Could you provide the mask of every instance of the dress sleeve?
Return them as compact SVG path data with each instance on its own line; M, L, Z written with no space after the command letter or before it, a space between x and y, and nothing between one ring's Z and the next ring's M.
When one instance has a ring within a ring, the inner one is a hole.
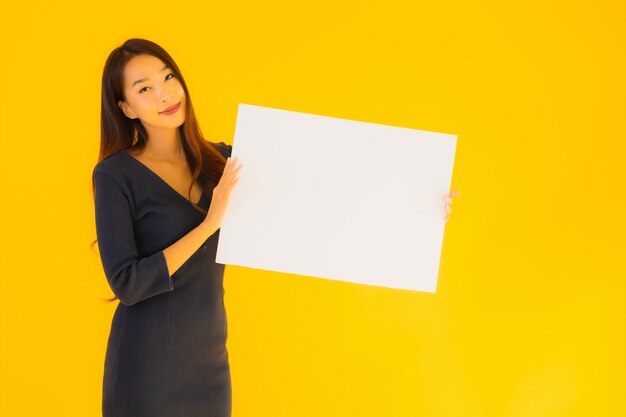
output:
M227 144L224 142L219 142L215 144L215 146L220 152L226 158L230 157L232 152L232 145Z
M136 246L133 223L129 201L122 188L116 181L102 172L94 171L95 189L95 214L98 243L101 260L106 277L112 290L122 304L132 305L153 296L173 290L173 283L169 273L165 257L162 250L145 257L141 257Z

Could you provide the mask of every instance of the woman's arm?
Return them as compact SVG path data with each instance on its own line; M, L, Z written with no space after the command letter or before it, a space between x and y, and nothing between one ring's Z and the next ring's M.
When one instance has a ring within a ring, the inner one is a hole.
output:
M196 227L170 246L163 250L163 253L166 259L167 267L170 276L172 275L191 257L205 241L217 231L218 227L214 226L207 221L203 221Z
M229 160L218 184L214 189L211 204L205 220L172 245L149 256L141 257L135 242L134 229L130 203L121 186L112 178L97 169L94 173L96 225L101 260L106 277L112 290L122 304L131 305L146 299L174 289L174 284L171 276L197 251L200 246L221 227L222 219L229 202L230 193L236 183L241 164L237 166ZM224 153L228 148L223 148Z
M210 207L205 220L198 226L163 251L167 262L168 269L171 275L183 265L188 259L208 237L212 236L221 226L222 221L230 199L230 194L238 179L237 175L242 167L241 164L237 164L237 158L229 158L232 151L232 146L220 141L216 146L217 148L227 160L222 176L218 184L213 191Z
M94 173L95 191L95 213L99 252L105 275L112 290L122 304L131 305L148 298L173 290L173 284L165 256L163 251L159 251L149 256L141 257L136 244L130 203L121 186L112 178L96 169Z
M117 182L106 174L96 170L94 177L96 186L95 201L95 212L99 251L104 271L112 290L122 304L131 305L146 299L174 289L174 284L171 276L197 251L201 244L219 229L219 225L207 219L170 246L149 256L141 257L136 244L129 201L122 188Z

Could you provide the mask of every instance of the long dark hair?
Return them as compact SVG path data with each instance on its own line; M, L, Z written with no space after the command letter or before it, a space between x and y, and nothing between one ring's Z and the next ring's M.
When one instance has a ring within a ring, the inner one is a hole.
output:
M135 56L144 54L151 55L161 60L171 68L182 85L186 98L186 111L184 123L179 127L182 138L182 144L193 178L188 191L188 199L197 210L203 213L208 212L191 201L191 192L194 182L198 182L206 195L210 194L222 175L226 161L222 154L203 137L193 109L192 100L181 72L172 58L162 47L148 40L137 38L127 39L121 46L114 49L107 58L103 71L101 97L101 129L100 148L98 162L121 150L142 152L148 141L147 133L139 119L129 119L118 106L118 101L125 100L123 71L127 63ZM95 189L94 168L92 175L92 192L95 201ZM118 298L105 299L108 303ZM91 243L92 250L98 238Z

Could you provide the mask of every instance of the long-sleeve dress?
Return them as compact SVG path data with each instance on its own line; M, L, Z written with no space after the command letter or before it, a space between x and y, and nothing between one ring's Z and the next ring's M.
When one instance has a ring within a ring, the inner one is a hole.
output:
M125 151L120 151L99 162L94 171L96 228L100 255L105 275L113 292L120 300L113 317L105 356L102 405L103 417L231 417L231 385L229 361L226 347L227 329L223 283L224 265L215 262L219 230L209 237L193 255L170 277L162 251L200 224L205 215L196 210L188 200L153 171ZM229 144L209 142L227 158L233 149ZM203 192L199 205L208 210L212 196Z

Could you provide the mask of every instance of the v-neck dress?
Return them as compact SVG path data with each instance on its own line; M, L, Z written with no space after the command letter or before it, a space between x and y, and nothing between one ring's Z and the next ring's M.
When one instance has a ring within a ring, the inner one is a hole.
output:
M145 165L125 151L119 151L98 163L94 171L96 228L100 255L104 273L113 292L120 300L113 315L105 356L102 405L103 417L231 417L231 381L227 348L227 321L224 303L223 275L224 265L215 262L219 230L209 237L185 263L170 276L163 251L201 223L206 216L194 208L191 202ZM218 143L208 142L226 157L230 156L233 147L223 142ZM208 211L212 196L203 193L199 205Z

